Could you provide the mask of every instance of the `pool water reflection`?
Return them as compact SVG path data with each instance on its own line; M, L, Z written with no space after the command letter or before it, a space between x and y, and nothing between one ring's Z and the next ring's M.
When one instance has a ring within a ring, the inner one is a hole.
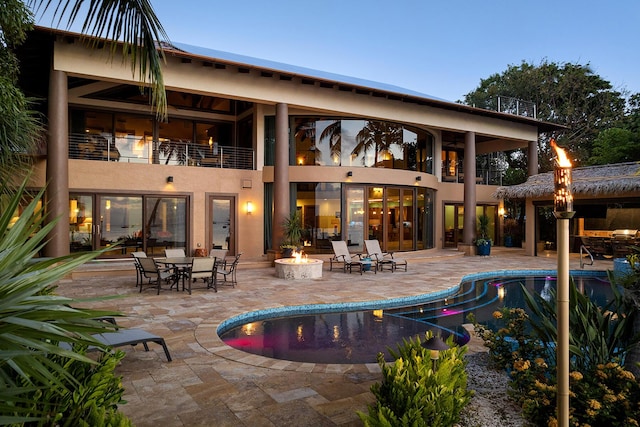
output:
M418 335L423 336L429 330L444 337L453 335L455 342L461 345L469 341L469 337L462 325L468 322L467 316L472 313L479 322L494 327L492 313L501 307L526 308L520 284L545 298L555 286L555 278L548 276L532 276L528 277L504 277L464 281L456 295L424 304L407 307L343 312L333 312L296 315L258 320L221 331L220 336L227 345L250 353L283 360L314 363L375 363L377 354L383 351L387 360L391 360L387 348L396 349L403 339ZM604 305L612 295L605 275L591 272L591 276L579 276L574 279L579 289L600 305Z

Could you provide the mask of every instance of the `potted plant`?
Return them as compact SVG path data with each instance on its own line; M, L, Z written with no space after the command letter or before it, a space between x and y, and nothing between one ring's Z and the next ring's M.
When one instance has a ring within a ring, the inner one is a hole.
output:
M295 210L286 218L284 219L283 224L284 239L280 247L282 250L282 256L286 258L292 256L292 252L298 249L301 239L303 230L300 213L299 211Z
M513 236L518 224L517 225L517 220L514 218L507 218L504 223L505 233L505 247L513 247Z
M478 216L478 236L475 241L476 247L476 251L477 255L488 256L490 255L492 240L489 236L489 228L490 218L486 215L482 215Z

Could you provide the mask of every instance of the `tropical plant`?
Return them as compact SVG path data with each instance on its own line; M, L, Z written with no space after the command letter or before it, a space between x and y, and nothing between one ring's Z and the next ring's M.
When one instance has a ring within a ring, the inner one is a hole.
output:
M283 227L284 239L281 245L281 248L297 249L300 244L301 239L303 230L300 211L295 210L290 213L290 215L284 219L283 223Z
M478 230L477 237L475 241L476 246L481 246L490 245L493 243L491 238L489 236L489 228L490 220L489 216L485 214L478 216Z
M632 317L628 316L629 308L624 297L616 287L610 275L611 288L615 297L606 306L600 307L586 295L578 290L572 277L569 289L570 304L569 319L571 327L569 347L572 368L584 372L599 364L604 364L613 360L618 361L623 360L628 348L636 344L638 337L634 338L632 334ZM526 302L536 320L531 326L537 337L547 344L555 342L557 335L557 324L555 291L551 290L551 298L547 301L538 294L532 295L523 287L523 293Z
M624 369L620 364L625 352L634 344L634 339L630 333L631 320L625 316L628 309L621 294L614 289L614 301L605 307L599 307L586 296L580 293L572 280L570 284L570 355L571 370L569 377L571 394L570 426L586 425L637 426L640 419L640 407L636 404L640 398L640 384L631 372ZM538 295L533 296L524 289L526 303L532 311L531 318L524 310L505 308L494 313L494 318L503 326L494 331L474 322L476 332L489 349L491 360L498 366L507 370L511 376L510 393L522 407L525 418L536 425L557 425L556 413L557 383L556 373L555 342L557 334L554 295L547 301Z
M378 164L379 156L382 152L388 152L393 145L397 145L401 146L403 141L403 136L402 127L397 125L382 121L367 121L362 129L358 133L355 138L356 144L351 153L354 157L360 154L365 154L368 150L373 150L375 157L374 164ZM365 164L366 160L366 156L362 155L362 163Z
M55 387L36 389L29 398L30 404L26 408L32 415L41 412L47 417L36 424L43 426L55 425L63 427L73 427L77 426L88 427L114 426L125 427L133 425L125 415L118 411L118 405L126 402L122 398L124 390L121 377L114 375L114 371L119 362L125 357L125 353L121 351L99 353L96 363L88 363L60 356L52 356L50 361L61 365L75 381L64 380L65 389ZM76 353L85 354L86 346L76 347ZM20 402L16 406L21 407Z
M636 246L631 246L632 253L626 256L629 263L630 270L629 274L609 274L611 283L621 285L624 289L623 295L629 309L626 311L626 316L632 324L633 335L638 340L635 345L631 345L625 358L625 367L634 373L635 377L640 379L640 247Z
M169 39L162 25L156 16L151 3L147 0L130 1L124 0L91 2L89 12L82 18L84 2L80 0L27 0L27 4L38 14L43 16L48 12L52 13L51 19L58 24L66 20L67 29L78 20L82 21L81 32L93 36L89 45L94 48L107 42L113 58L119 50L130 60L132 74L138 76L142 84L150 83L151 91L151 105L155 110L158 118L164 120L167 116L167 102L161 66L164 59L162 43Z
M492 317L501 324L508 325L508 327L493 330L483 325L478 324L471 313L467 318L474 326L474 333L484 341L484 345L489 349L490 360L495 367L509 371L517 360L532 360L549 358L551 356L547 347L538 339L529 335L529 317L522 308L513 308L505 307L494 312Z
M38 117L32 109L32 101L24 95L17 86L19 71L19 63L13 50L24 42L33 26L33 19L31 13L24 3L19 0L7 0L2 2L0 9L0 183L10 182L15 176L21 176L23 171L29 169L32 157L24 154L32 154L37 148L42 130ZM10 190L11 187L3 187L3 190Z
M5 197L0 216L0 424L13 423L17 424L28 421L49 425L50 405L43 397L53 393L60 397L78 388L84 379L75 377L73 372L67 370L66 365L74 362L93 365L95 360L58 343L64 342L71 346L103 346L92 338L91 334L113 329L113 325L95 319L118 314L116 313L84 309L73 307L78 302L54 294L55 285L63 277L83 263L95 257L99 253L89 253L49 259L36 257L46 242L46 237L56 222L43 223L43 212L40 208L43 190L39 192L27 206L20 207L28 177L10 199ZM20 215L16 220L13 215L20 209Z
M322 132L320 136L320 141L328 139L330 151L330 155L333 157L340 157L342 150L341 144L342 142L342 120L334 120L328 124Z
M368 414L358 413L365 426L452 426L459 422L461 412L471 399L473 392L467 389L466 362L464 358L467 348L454 346L451 338L448 342L451 348L440 352L437 365L434 365L430 357L430 351L422 347L420 338L404 340L402 344L398 345L398 352L389 351L396 362L387 364L382 353L378 354L378 363L382 371L383 382L374 384L371 389L376 398L376 402L368 407ZM432 337L429 331L427 338Z

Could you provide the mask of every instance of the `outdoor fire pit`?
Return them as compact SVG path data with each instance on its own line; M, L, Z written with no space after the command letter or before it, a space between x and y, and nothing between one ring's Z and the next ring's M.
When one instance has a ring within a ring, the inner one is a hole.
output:
M300 279L322 278L323 261L316 259L310 259L302 255L302 252L293 252L294 258L285 258L274 260L276 275L278 278L291 280Z

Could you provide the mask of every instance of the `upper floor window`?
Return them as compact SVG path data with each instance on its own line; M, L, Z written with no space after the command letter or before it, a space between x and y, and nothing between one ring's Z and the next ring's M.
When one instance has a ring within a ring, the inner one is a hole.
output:
M433 173L433 136L426 131L389 122L373 120L343 119L328 119L308 117L297 117L293 119L293 137L296 143L292 145L292 163L296 165L305 165L367 167L376 167L409 170Z

